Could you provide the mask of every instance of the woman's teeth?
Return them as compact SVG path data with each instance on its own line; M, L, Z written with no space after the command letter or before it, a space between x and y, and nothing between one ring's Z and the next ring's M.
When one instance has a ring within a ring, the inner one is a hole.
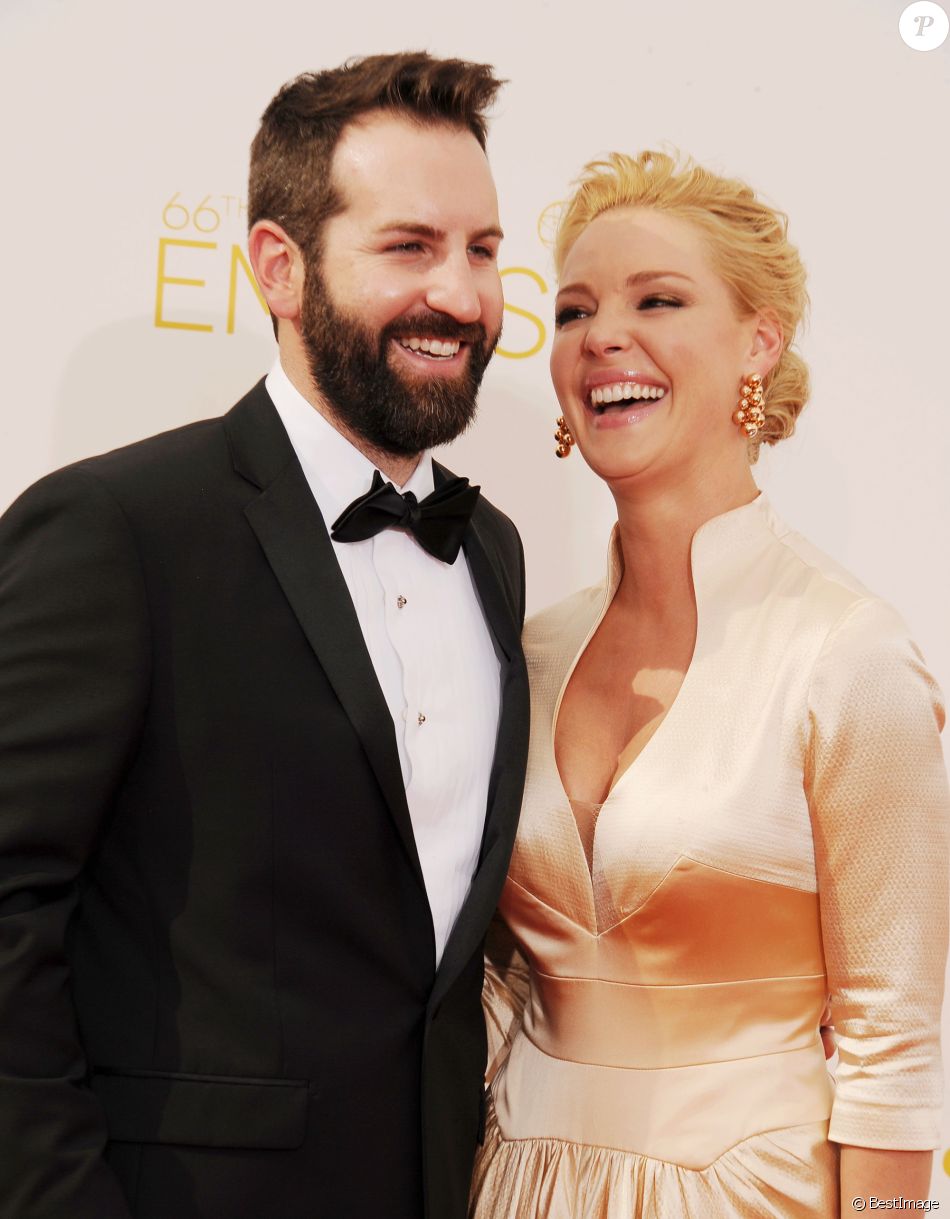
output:
M414 337L402 338L399 341L404 348L417 352L421 352L431 357L444 359L454 357L460 349L461 343L456 340L444 340Z
M632 382L622 382L595 388L591 391L590 400L593 407L602 407L628 400L654 400L662 398L667 393L666 389L658 386L644 385Z

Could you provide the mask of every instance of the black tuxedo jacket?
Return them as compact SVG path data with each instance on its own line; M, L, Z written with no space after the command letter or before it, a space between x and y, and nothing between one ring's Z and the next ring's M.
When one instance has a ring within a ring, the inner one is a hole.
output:
M522 792L529 726L526 676L519 641L524 589L521 545L512 523L483 500L476 509L464 548L501 664L502 706L480 860L465 904L436 971L432 926L389 716L328 533L278 416L261 383L222 419L198 423L59 471L29 490L0 522L0 1216L4 1219L452 1219L462 1219L483 1104L482 940L505 876Z

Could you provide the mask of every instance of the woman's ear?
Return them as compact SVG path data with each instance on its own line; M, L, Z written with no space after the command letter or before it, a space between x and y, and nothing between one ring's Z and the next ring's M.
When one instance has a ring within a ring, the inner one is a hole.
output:
M748 371L757 372L764 378L777 364L782 355L784 347L784 335L782 327L777 317L770 314L759 314L749 354Z

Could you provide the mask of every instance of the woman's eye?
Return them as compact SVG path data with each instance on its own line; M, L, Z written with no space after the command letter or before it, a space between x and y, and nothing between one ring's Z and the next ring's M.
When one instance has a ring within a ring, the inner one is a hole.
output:
M570 322L587 316L587 312L578 306L569 306L556 311L555 316L555 323L556 327L560 327Z
M678 308L682 306L682 301L674 297L654 294L643 298L639 303L638 308L641 310L649 310L662 307L671 307Z

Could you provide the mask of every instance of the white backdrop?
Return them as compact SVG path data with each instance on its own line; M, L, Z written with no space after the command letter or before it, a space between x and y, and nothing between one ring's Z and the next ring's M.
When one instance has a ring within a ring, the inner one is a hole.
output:
M332 65L351 55L418 47L493 63L509 81L493 122L490 153L501 193L507 314L502 350L486 377L480 421L447 458L515 519L526 541L531 608L600 578L612 504L578 457L559 463L553 456L556 405L547 377L553 281L542 216L586 160L601 152L673 144L713 167L743 177L786 210L809 271L814 310L802 348L813 369L814 395L794 440L764 454L755 473L783 516L902 609L944 689L950 691L950 566L946 558L950 505L950 396L947 385L950 260L946 215L950 186L950 40L930 54L908 50L897 33L902 0L798 0L797 6L698 0L487 0L451 10L413 0L322 6L299 0L245 10L219 0L167 0L149 7L120 0L3 0L0 4L0 95L4 134L2 217L4 283L0 303L6 383L0 420L0 507L54 466L184 422L222 412L270 366L274 340L242 259L247 148L261 112L278 85L301 70ZM950 1152L937 1155L933 1196L950 1209Z

